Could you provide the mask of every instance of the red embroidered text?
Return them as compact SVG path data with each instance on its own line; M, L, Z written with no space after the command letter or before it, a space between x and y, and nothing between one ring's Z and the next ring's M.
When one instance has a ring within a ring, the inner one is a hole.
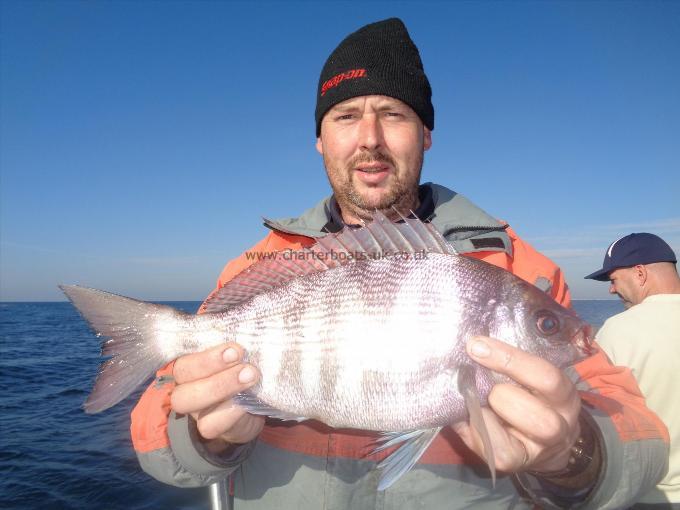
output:
M363 69L355 69L341 73L335 76L323 83L321 91L321 97L325 94L327 90L336 86L344 80L351 79L361 78L366 76L366 70L362 68Z

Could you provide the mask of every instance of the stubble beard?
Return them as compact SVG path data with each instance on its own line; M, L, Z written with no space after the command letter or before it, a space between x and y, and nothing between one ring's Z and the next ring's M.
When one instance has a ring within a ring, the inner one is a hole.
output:
M390 187L387 193L383 195L377 200L369 200L358 191L355 182L355 174L353 170L358 164L379 162L389 164L392 168L396 168L396 164L391 156L380 152L370 153L363 153L355 157L343 168L334 167L324 158L324 162L335 197L343 213L348 213L364 220L372 219L377 209L390 218L397 216L397 212L406 215L418 207L418 190L424 157L424 151L421 151L415 164L418 170L413 181L407 181L400 172L393 173L390 177ZM335 179L331 176L340 177Z

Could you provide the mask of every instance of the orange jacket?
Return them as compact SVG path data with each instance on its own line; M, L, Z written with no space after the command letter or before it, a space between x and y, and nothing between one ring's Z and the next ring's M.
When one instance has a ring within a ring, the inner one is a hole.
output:
M668 434L662 422L644 404L644 400L630 371L611 365L604 354L598 353L575 366L573 376L588 408L592 408L596 420L603 430L606 447L619 448L620 443L633 444L637 441L647 439L668 443ZM269 445L305 455L334 457L379 459L390 453L384 452L375 457L365 457L374 447L375 433L353 430L337 430L315 421L296 423L268 420L258 440ZM557 266L522 240L508 227L505 231L512 245L512 250L478 251L467 254L505 269L529 282L539 285L546 282L548 291L555 300L564 306L570 307L570 295L562 272ZM161 385L153 382L143 395L133 412L131 430L134 447L142 461L144 455L171 448L167 431L172 383ZM258 260L253 254L295 249L313 244L314 240L310 237L277 231L272 231L250 250L227 264L218 280L216 290ZM481 461L467 450L451 430L444 429L418 462L425 464L477 464ZM158 372L159 376L172 374L171 364ZM634 448L629 455L636 455Z
M579 364L576 368L583 379L593 388L606 388L601 395L586 393L584 399L612 414L622 439L631 440L649 437L657 433L658 418L644 407L644 400L630 371L612 366L604 375L592 367L601 368L603 354L598 352L595 356ZM509 226L507 232L512 240L514 255L511 259L505 252L476 252L469 255L510 271L529 282L534 282L542 277L552 281L551 294L557 302L567 307L571 306L570 294L561 270L548 259L520 239ZM359 437L372 440L376 437L372 434L353 433L348 441L356 443L361 446L347 446L342 441L329 451L327 434L329 429L318 424L291 424L273 421L262 434L261 439L281 446L290 439L289 447L297 451L316 455L339 454L343 456L359 457L366 454L364 440L353 441ZM158 386L154 381L148 388L133 411L131 432L135 451L144 452L169 446L166 429L170 405L171 385ZM307 237L287 234L273 231L247 252L251 254L296 249L314 244L314 240ZM256 257L248 256L244 253L227 264L219 277L215 291L256 261ZM450 457L449 441L442 441L441 447L430 447L421 460L425 463L438 463L461 458L457 453ZM628 423L623 414L612 412L618 405L610 400L621 393L627 403L637 405L629 411L635 424ZM172 364L157 372L158 376L172 375Z

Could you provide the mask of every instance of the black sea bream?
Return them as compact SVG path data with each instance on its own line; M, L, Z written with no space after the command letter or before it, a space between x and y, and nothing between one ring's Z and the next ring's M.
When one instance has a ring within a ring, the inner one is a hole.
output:
M116 404L153 375L155 371L177 357L232 340L244 347L248 361L261 371L261 383L234 400L251 412L281 419L315 419L337 428L353 428L385 432L379 450L400 442L406 443L379 466L384 469L379 488L385 489L414 464L443 426L469 419L484 437L486 432L479 408L500 376L474 363L465 352L465 341L475 334L489 335L564 367L588 355L590 327L539 289L504 270L474 258L459 255L431 225L410 218L394 224L379 212L370 224L325 236L309 249L272 254L235 277L208 301L205 314L191 315L169 308L74 285L61 287L96 332L109 339L103 343L103 355L112 357L103 363L93 390L83 407L92 414ZM484 448L493 474L493 452L487 438Z

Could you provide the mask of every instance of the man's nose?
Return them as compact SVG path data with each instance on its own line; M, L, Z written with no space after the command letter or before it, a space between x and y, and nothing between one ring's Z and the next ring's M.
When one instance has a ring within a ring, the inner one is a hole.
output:
M610 283L609 289L609 293L612 294L616 294L616 288L614 284L612 283Z
M371 151L380 148L383 144L383 135L382 128L377 115L371 114L363 116L360 122L359 144L362 149Z

